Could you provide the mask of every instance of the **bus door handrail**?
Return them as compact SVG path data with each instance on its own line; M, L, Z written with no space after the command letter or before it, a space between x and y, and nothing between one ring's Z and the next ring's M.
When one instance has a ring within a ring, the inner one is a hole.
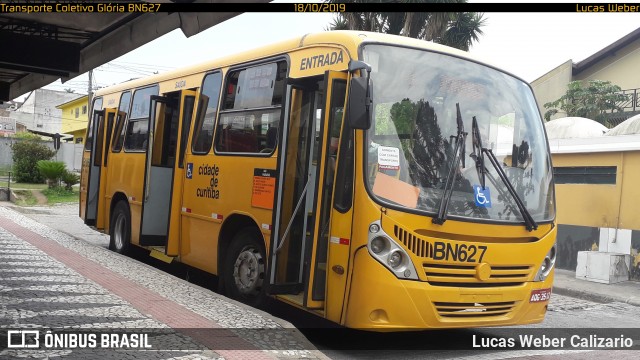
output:
M144 203L148 202L150 195L150 180L152 161L154 143L155 131L156 120L157 114L157 106L158 102L163 103L167 103L166 97L155 95L150 96L149 120L147 138L147 145L146 154L147 152L145 175L145 186L144 190L143 199Z
M276 254L281 249L284 244L286 236L287 236L290 229L297 213L300 208L303 199L306 198L306 195L310 180L308 180L304 188L296 206L293 212L290 220L286 228L284 233L279 242L275 250Z

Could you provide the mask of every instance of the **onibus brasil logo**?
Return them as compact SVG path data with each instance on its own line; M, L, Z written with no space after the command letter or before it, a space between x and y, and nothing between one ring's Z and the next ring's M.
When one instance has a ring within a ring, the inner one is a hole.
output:
M53 348L61 349L78 348L107 348L148 349L153 347L149 343L149 334L139 333L56 333L48 331L42 333L38 330L7 330L7 348L22 349L30 349Z

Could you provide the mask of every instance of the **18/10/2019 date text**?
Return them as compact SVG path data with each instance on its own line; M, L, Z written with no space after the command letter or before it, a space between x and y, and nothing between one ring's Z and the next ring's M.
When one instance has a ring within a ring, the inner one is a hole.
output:
M295 3L294 6L295 12L346 12L346 4L342 3Z

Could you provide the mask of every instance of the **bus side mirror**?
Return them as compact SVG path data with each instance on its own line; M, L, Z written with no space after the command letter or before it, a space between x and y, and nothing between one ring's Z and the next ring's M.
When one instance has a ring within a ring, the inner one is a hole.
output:
M366 130L370 128L371 124L371 96L367 93L371 91L370 81L366 78L362 77L352 77L350 85L348 100L348 107L347 112L349 124L352 129L359 129Z

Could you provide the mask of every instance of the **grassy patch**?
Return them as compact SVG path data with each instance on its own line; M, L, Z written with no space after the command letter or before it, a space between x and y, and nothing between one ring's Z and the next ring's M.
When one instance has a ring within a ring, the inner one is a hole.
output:
M67 190L63 187L56 187L51 189L47 188L41 191L47 198L49 204L79 202L79 192L75 190L70 190L72 191Z
M47 185L46 184L42 184L22 183L12 183L11 186L12 189L28 189L35 190L33 189L42 190L47 189Z
M35 205L37 204L37 200L30 190L16 190L14 192L17 198L16 199L16 204L22 206L30 206Z

